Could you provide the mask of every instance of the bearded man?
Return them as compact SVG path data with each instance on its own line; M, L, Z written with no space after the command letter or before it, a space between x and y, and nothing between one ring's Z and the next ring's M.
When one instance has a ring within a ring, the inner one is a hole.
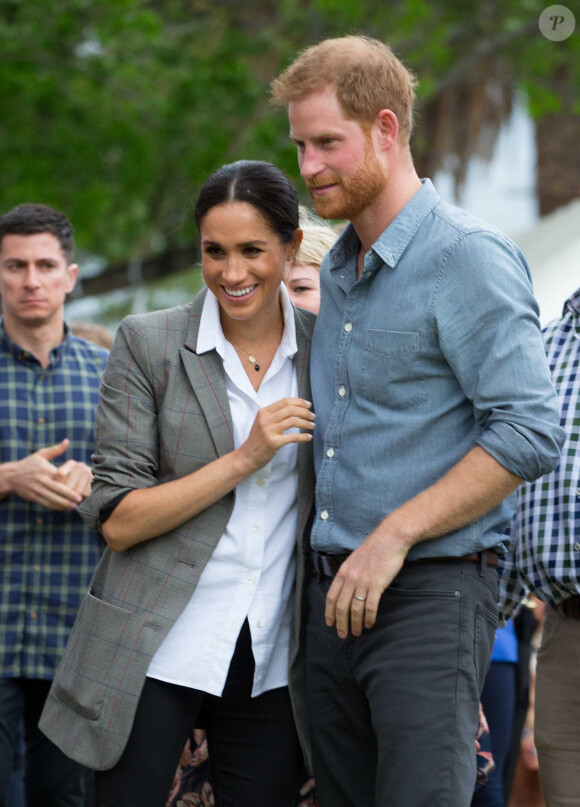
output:
M274 101L287 107L301 172L318 213L325 218L349 218L349 225L321 268L321 306L313 340L311 371L315 410L316 509L311 535L314 577L309 589L305 671L317 793L321 807L468 807L477 775L474 744L478 720L478 700L489 662L497 620L497 563L508 547L506 532L512 510L511 495L523 479L534 479L557 465L564 434L544 352L529 270L519 249L502 233L441 200L431 182L417 177L410 150L415 79L385 44L364 36L327 40L303 52L273 84Z

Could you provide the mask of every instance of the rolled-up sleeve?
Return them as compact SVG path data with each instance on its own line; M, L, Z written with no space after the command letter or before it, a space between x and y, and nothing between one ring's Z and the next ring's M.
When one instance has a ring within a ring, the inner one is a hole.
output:
M151 487L158 484L158 430L153 378L149 366L146 332L141 326L138 317L129 317L120 325L103 377L96 415L96 448L93 460L94 477L91 494L77 509L87 525L94 529L100 528L101 513L107 512L131 490Z
M529 272L523 256L512 242L492 232L477 231L459 235L443 261L434 299L434 307L441 348L465 393L472 403L478 430L476 442L510 472L523 479L531 481L552 470L558 463L566 432L559 426L559 403L551 378L541 336L537 303L533 294Z

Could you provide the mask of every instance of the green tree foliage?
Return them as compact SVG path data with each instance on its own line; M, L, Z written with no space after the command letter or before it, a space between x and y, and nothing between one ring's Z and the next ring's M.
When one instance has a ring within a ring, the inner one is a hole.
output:
M23 201L42 201L64 209L74 221L81 246L112 261L190 243L195 236L191 207L200 183L218 165L241 157L271 159L297 178L295 154L288 141L286 117L268 104L268 81L293 58L297 50L327 36L358 32L387 40L420 77L419 104L426 104L444 89L487 76L527 91L534 114L557 110L560 100L552 78L564 65L572 81L579 81L579 33L558 44L547 40L539 33L537 20L546 3L535 0L487 0L473 5L460 0L366 0L279 0L93 0L0 0L0 159L3 171L0 211ZM426 151L430 143L421 140L421 116L415 149Z

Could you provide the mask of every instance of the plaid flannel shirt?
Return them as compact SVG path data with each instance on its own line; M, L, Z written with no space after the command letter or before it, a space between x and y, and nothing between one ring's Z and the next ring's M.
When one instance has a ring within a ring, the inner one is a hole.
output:
M560 398L561 426L568 432L559 466L552 472L531 483L522 484L517 493L517 503L511 531L512 543L510 554L504 563L500 580L500 609L504 618L508 617L524 596L526 588L543 601L556 605L570 596L580 594L580 287L565 304L562 318L551 323L544 329L544 340L553 382Z
M102 537L85 527L76 511L60 512L11 495L0 500L0 677L51 679L64 648L81 600L104 546ZM44 447L53 445L68 437L71 443L65 454L54 461L58 465L71 458L89 464L94 450L94 417L100 380L108 355L106 350L68 333L62 343L52 351L50 364L46 369L32 356L10 340L0 324L0 459L1 463L17 461Z

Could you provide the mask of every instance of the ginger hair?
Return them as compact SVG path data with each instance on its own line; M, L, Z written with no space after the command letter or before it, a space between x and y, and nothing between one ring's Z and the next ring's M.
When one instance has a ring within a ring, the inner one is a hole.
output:
M334 88L339 102L346 116L364 125L371 124L381 109L390 109L397 117L399 124L399 136L404 145L409 142L413 124L413 110L417 81L415 77L395 55L389 46L379 40L364 36L348 36L325 40L302 51L288 68L279 76L273 80L271 86L273 103L283 106L329 87Z

